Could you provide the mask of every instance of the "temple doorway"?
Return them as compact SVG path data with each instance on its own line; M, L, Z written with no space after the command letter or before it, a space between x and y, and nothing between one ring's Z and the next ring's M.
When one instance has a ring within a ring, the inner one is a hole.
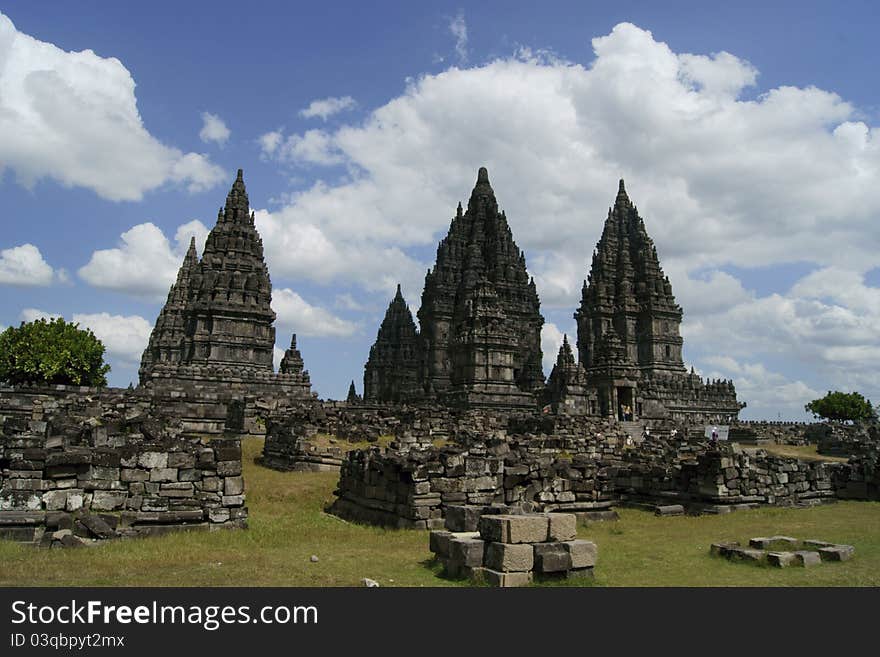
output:
M618 421L631 421L634 419L633 402L633 388L629 387L617 387L618 413Z

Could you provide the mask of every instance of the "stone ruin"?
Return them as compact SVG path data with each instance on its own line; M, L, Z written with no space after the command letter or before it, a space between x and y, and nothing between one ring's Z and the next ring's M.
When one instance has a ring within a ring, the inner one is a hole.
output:
M151 397L134 398L126 391L104 391L99 394L66 395L57 399L45 394L31 400L31 407L4 405L0 427L0 538L51 546L71 547L113 538L153 535L175 530L211 529L246 526L247 519L239 435L222 436L206 442L183 431L182 423Z
M483 168L466 207L458 209L426 278L416 325L398 287L379 330L365 369L363 399L352 384L345 402L317 401L294 336L276 374L271 364L275 335L270 279L240 170L199 258L192 242L143 354L139 388L126 391L56 387L0 389L0 523L10 535L51 543L84 538L99 517L104 536L126 536L183 527L241 526L247 517L240 478L240 435L266 435L262 464L282 470L340 469L335 514L391 527L441 528L450 507L502 505L540 512L563 511L594 518L611 517L616 503L719 512L754 504L798 504L839 497L877 499L877 451L866 448L846 464L805 463L729 446L703 444L693 433L703 423L735 423L740 407L732 381L705 382L683 368L679 330L682 315L641 218L621 185L602 232L576 316L578 327L576 350L565 337L548 381L541 371L540 329L543 323L536 289ZM384 446L350 452L350 442L373 442Z
M735 419L744 404L738 403L732 381L705 381L683 367L680 331L682 316L643 221L627 195L622 180L595 251L588 280L584 284L580 306L576 312L578 363L566 337L549 380L545 383L541 367L540 327L544 324L534 283L526 271L524 254L515 244L505 213L500 211L485 168L481 168L465 212L460 205L445 238L439 243L435 266L426 274L417 327L398 287L377 335L364 371L364 401L369 403L433 401L454 408L482 408L503 411L549 408L554 412L610 418L633 423L632 431L640 431L645 421L667 420L726 424Z
M562 513L544 514L504 514L497 508L485 510L485 514L473 515L467 507L450 507L445 530L435 530L430 533L429 546L436 559L442 563L444 575L454 579L468 578L477 583L503 587L526 586L535 580L568 578L592 578L597 556L597 548L594 542L576 539L576 519L574 515Z
M796 566L807 568L829 561L834 562L847 561L853 557L855 551L852 545L836 544L818 540L801 540L786 536L750 538L748 547L743 547L736 541L715 543L710 546L710 553L734 561L769 565L781 568Z
M842 499L880 500L880 471L876 452L841 463L796 460L733 444L696 441L675 429L655 430L648 439L636 443L614 422L588 418L526 418L512 421L506 436L493 439L465 439L444 447L393 444L390 449L350 450L342 461L340 478L330 512L351 520L401 528L435 529L441 527L451 505L509 505L531 511L576 513L595 520L619 505L636 505L662 513L724 513L762 505L807 506Z

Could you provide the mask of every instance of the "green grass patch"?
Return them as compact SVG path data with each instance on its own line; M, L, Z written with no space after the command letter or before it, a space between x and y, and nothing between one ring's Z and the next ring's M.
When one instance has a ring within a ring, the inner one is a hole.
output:
M808 461L841 462L845 462L849 459L845 457L829 456L818 454L816 445L806 445L802 446L779 444L764 445L761 448L774 455L791 458L795 458Z
M242 443L250 529L178 533L160 537L109 542L98 547L73 550L46 550L0 541L0 586L356 586L366 576L385 586L463 586L468 584L441 578L440 569L428 549L427 531L391 530L348 523L323 512L339 477L334 473L281 473L254 465L253 460L262 450L263 439L249 438ZM600 548L595 582L560 582L555 585L636 586L880 586L880 503L842 502L809 509L760 509L721 516L663 517L632 509L620 509L621 520L615 523L595 523L579 531L580 537L594 540ZM855 558L844 563L825 563L809 570L753 568L709 556L711 542L736 539L745 545L750 537L783 535L855 545ZM310 555L318 555L319 562L311 563Z

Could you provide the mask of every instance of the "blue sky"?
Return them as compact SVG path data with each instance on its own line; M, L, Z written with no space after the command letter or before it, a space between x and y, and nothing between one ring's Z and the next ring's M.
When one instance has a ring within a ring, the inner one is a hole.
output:
M802 418L804 402L829 389L855 389L880 402L880 228L880 111L875 40L878 12L873 3L541 3L326 3L67 3L5 2L0 9L0 182L5 206L0 246L0 327L43 314L62 314L92 328L107 344L114 386L134 380L140 353L191 235L202 241L239 167L243 169L273 279L279 348L295 330L315 387L322 397L343 397L352 378L361 387L363 362L398 280L411 307L417 308L424 274L459 200L468 198L478 167L485 165L538 285L545 319L545 363L553 357L563 332L572 334L581 283L620 176L640 210L684 311L685 359L707 377L733 377L749 417Z

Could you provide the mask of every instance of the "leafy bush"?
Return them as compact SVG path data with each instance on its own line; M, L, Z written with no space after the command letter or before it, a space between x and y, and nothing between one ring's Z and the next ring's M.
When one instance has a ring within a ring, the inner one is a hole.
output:
M0 334L0 380L15 385L27 383L107 386L106 375L110 368L103 360L105 348L101 341L88 329L80 329L77 324L65 322L62 317L48 321L42 318L29 323L23 323L17 328L10 327Z
M876 413L870 401L865 399L859 392L846 393L837 391L829 391L825 397L814 400L805 405L805 410L811 412L814 416L834 421L854 421L876 419Z

